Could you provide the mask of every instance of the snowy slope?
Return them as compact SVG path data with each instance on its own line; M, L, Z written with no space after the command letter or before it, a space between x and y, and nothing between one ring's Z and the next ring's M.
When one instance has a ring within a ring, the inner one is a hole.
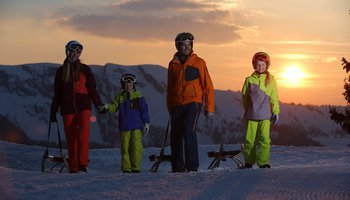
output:
M36 141L46 141L50 106L53 93L53 83L55 72L60 65L48 63L38 63L12 66L0 65L0 138L4 140L23 143L23 134ZM169 117L166 107L166 99L167 69L157 65L146 65L124 66L109 63L103 66L95 65L91 66L97 82L97 89L104 103L111 102L120 89L119 78L125 73L132 73L136 75L138 80L138 88L144 95L148 102L151 120L150 134L145 139L145 146L161 146L164 138L165 128ZM280 124L272 127L272 143L286 145L310 145L345 146L350 144L350 135L344 133L339 126L330 120L327 106L316 106L310 105L288 104L281 102ZM245 133L245 123L242 119L243 111L241 104L241 92L215 90L215 116L208 120L202 114L200 118L197 131L200 144L238 143L243 141ZM114 147L119 147L118 125L116 113L101 115L92 110L92 120L97 119L91 123L91 142ZM60 126L63 133L62 121L59 117ZM241 74L243 83L245 76ZM57 140L55 135L52 140Z
M161 165L159 173L152 173L148 172L152 163L147 159L148 155L160 152L157 148L145 148L141 174L124 174L120 172L120 155L119 148L90 150L89 173L72 174L44 173L40 172L40 163L42 154L45 148L41 147L21 145L0 141L0 199L134 199L185 199L209 200L214 199L296 199L341 200L350 199L350 147L291 147L272 146L271 169L261 169L257 168L240 170L230 161L222 162L221 167L213 170L206 170L212 160L205 155L209 151L218 151L218 145L203 145L199 146L200 158L200 172L182 173L168 173L171 167L167 164ZM238 145L227 145L226 150L238 149ZM50 149L53 154L56 149Z

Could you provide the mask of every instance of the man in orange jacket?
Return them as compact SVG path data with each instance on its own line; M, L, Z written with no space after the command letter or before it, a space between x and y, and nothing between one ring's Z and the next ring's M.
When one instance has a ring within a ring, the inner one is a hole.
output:
M199 166L198 151L198 147L196 133L196 127L202 104L205 104L205 116L211 116L214 112L214 89L205 61L193 53L193 44L194 36L190 33L184 32L178 34L175 39L175 44L177 51L169 64L168 71L167 105L171 118L171 140L172 162L172 171L174 172L197 171Z

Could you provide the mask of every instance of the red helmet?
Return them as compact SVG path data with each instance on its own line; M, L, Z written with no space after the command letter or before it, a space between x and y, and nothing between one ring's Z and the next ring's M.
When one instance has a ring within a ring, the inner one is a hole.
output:
M252 60L252 64L254 68L255 66L258 61L262 61L266 62L267 67L269 67L270 63L271 63L270 58L268 54L264 52L258 52L253 56Z

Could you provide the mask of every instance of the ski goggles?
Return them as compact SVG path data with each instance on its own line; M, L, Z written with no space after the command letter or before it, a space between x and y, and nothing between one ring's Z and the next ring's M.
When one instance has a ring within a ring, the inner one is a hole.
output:
M130 75L125 75L127 76L123 76L121 79L122 82L127 83L136 83L137 81L135 77Z
M188 42L192 42L194 41L190 39L187 39L179 41L175 42L177 43L181 43Z
M68 47L70 51L71 50L78 51L78 52L82 52L83 48L84 47L80 44L73 44Z
M269 60L267 56L265 55L260 55L256 56L254 60L256 61L254 62L261 61L268 62Z
M270 65L270 61L268 56L261 54L262 55L258 55L254 57L253 61L253 65L257 65L255 64L259 61L262 61L266 63L268 67Z

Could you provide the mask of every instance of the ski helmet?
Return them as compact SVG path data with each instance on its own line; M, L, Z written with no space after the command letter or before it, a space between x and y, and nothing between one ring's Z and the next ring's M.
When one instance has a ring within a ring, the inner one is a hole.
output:
M182 32L178 34L175 39L175 44L177 47L177 43L186 41L190 41L191 43L192 48L193 46L193 42L194 38L193 34L192 34L189 32Z
M137 81L136 76L130 73L126 74L125 74L121 77L120 82L123 88L124 88L125 83L132 83L134 88L136 87Z
M68 56L70 51L75 51L82 52L83 48L83 46L80 42L75 40L72 40L70 41L66 44L65 49L66 56Z
M258 52L253 56L252 60L252 64L255 69L255 66L258 61L262 61L266 62L267 68L269 67L270 63L271 63L270 58L268 54L264 52Z

